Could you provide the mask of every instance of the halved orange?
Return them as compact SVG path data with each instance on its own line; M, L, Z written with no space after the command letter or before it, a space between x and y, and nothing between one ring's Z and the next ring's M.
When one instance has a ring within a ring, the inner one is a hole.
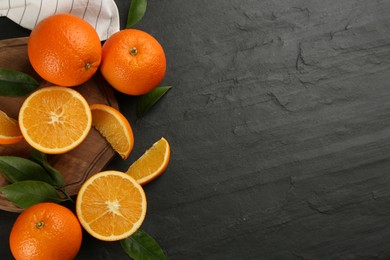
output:
M102 104L92 104L90 107L92 114L92 124L106 139L110 144L115 151L124 159L128 158L131 151L133 149L134 141L133 133L130 124L124 115L116 109L110 106Z
M159 176L164 172L168 165L170 157L170 146L167 140L163 137L156 142L138 159L130 166L126 173L135 179L139 184L144 185L148 183L153 180Z
M0 144L11 144L16 143L22 140L23 138L18 123L15 119L10 118L6 113L0 110Z
M58 154L67 152L78 146L87 136L91 128L92 122L92 117L89 105L85 99L80 93L73 89L65 87L51 86L39 89L28 96L21 106L19 113L19 124L22 134L26 140L31 146L40 151L49 154Z
M114 241L127 238L139 229L145 217L147 205L146 197L143 188L133 178L123 172L115 171L103 171L92 176L83 184L78 194L76 202L76 212L81 224L89 234L98 239L106 241Z

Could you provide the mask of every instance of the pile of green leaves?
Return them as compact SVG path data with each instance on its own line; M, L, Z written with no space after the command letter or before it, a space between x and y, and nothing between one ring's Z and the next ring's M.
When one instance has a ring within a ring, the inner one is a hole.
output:
M29 159L15 156L0 156L0 170L4 177L10 184L0 188L0 192L15 205L21 208L25 208L43 202L53 202L60 203L71 199L64 189L64 182L63 177L60 172L51 166L48 162L45 154L33 149ZM60 196L60 192L66 197Z
M0 172L10 184L0 188L0 192L10 201L20 208L26 208L35 204L45 202L49 202L62 203L66 201L74 201L65 190L63 177L61 173L50 165L45 154L33 149L28 159L16 156L0 156ZM127 255L132 258L138 260L151 259L162 260L167 258L159 245L152 237L142 230L139 230L131 236L120 241L121 246ZM0 68L0 96L24 96L39 88L39 83L32 77L22 72ZM171 88L170 86L161 86L144 95L137 98L136 115L138 119L142 116L160 100L162 96L168 92ZM132 0L129 8L128 17L126 28L131 28L142 19L146 11L147 4L147 0Z

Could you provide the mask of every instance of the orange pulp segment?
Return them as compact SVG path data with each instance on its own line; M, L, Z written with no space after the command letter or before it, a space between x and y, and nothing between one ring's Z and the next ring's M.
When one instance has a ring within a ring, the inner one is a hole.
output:
M139 184L144 185L161 175L164 172L168 165L170 157L170 146L167 140L163 137L156 142L138 159L130 166L126 173L135 179Z
M123 114L122 114L116 109L110 106L102 104L92 104L90 107L92 114L92 124L106 139L110 144L115 151L124 159L128 158L131 151L133 149L134 141L133 133L130 124Z
M19 124L22 134L26 140L31 146L40 151L49 154L58 154L67 152L78 146L87 136L91 128L92 121L92 117L89 105L82 95L74 89L56 86L51 86L39 89L28 96L22 105L19 114Z
M17 121L11 118L4 112L0 110L0 144L12 144L21 141L23 138Z
M145 217L147 205L146 198L143 188L131 177L123 172L115 171L103 171L92 176L83 184L78 194L76 202L76 211L80 222L86 231L95 238L106 241L114 241L126 238L136 232L141 225Z

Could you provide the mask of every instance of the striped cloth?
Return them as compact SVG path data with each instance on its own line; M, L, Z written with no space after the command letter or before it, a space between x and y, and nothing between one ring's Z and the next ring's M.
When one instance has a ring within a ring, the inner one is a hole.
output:
M119 20L119 15L117 7L113 0L0 0L0 16L5 16L7 17L16 23L28 29L33 29L38 22L51 15L58 13L70 13L82 18L93 26L98 33L101 40L106 40L109 36L118 31L120 27Z

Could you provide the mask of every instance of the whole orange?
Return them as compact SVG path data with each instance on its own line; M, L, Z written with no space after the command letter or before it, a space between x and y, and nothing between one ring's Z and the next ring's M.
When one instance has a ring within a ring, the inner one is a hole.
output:
M74 213L67 208L61 205L53 203L40 203L28 208L19 215L12 228L9 241L12 254L16 259L20 260L29 259L29 260L40 259L60 260L74 259L80 248L82 240L82 230L78 220Z
M159 42L151 35L143 31L135 29L124 29L112 35L104 44L102 50L102 61L100 67L102 74L109 84L120 92L131 95L142 95L154 89L164 78L166 70L166 59L164 51Z
M48 17L39 22L36 27L32 30L28 42L28 56L31 64L35 71L45 80L57 85L66 86L74 86L82 84L91 78L96 72L101 61L101 44L100 39L96 31L89 23L78 17L70 14L57 14Z

